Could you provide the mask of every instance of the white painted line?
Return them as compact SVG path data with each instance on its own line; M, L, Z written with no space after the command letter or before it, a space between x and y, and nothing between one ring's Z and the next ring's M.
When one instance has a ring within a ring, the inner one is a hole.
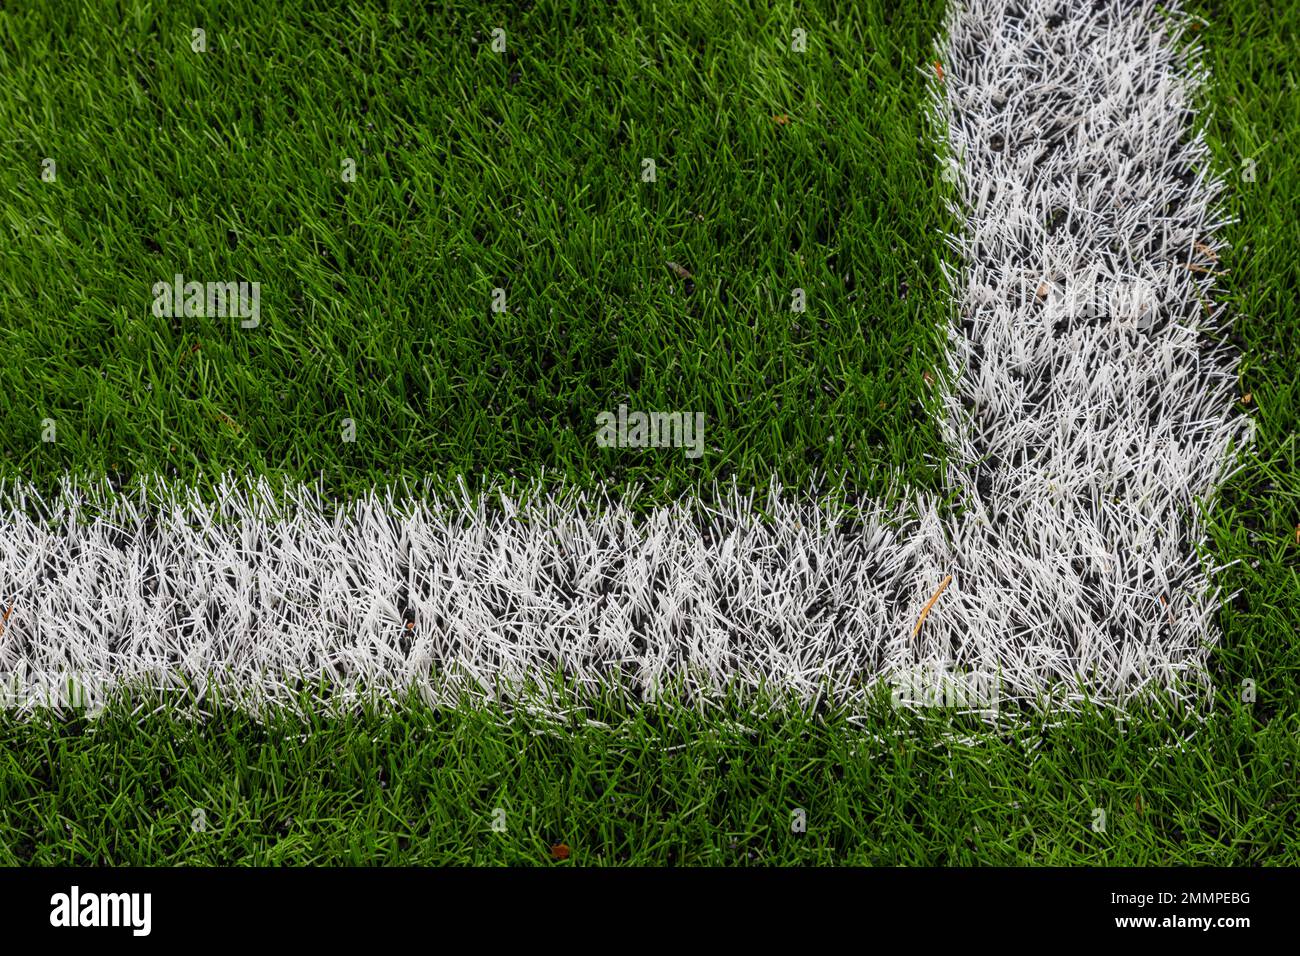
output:
M66 699L69 678L92 705L118 684L194 685L253 702L294 702L299 685L326 685L332 702L417 688L431 700L450 700L467 687L487 696L562 671L581 694L617 677L645 694L676 680L692 693L718 693L731 681L809 700L823 694L859 703L875 680L894 680L911 703L927 698L932 674L964 674L968 691L996 679L1003 699L1055 694L1055 707L1089 695L1121 706L1152 687L1193 699L1216 636L1216 600L1195 549L1204 539L1195 503L1211 501L1232 444L1247 438L1245 419L1233 414L1234 363L1203 336L1221 320L1208 303L1218 245L1206 146L1188 131L1197 77L1151 3L972 0L952 10L934 106L957 156L963 230L951 240L959 256L943 432L950 452L947 479L963 506L949 515L930 497L849 528L807 497L773 492L763 510L736 492L711 507L691 500L637 517L625 502L564 496L444 500L426 492L403 505L375 494L334 507L303 486L282 493L231 481L211 495L160 483L148 496L68 485L58 501L40 502L21 484L0 492L0 692L17 708Z

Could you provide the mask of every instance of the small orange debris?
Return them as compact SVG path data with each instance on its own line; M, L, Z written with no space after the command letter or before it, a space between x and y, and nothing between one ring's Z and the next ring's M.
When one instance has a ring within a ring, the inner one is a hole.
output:
M772 120L779 126L789 125L789 118L787 114L776 114L772 116Z
M1253 396L1253 393L1247 391L1242 398L1242 404L1247 405L1251 404Z
M948 574L940 585L938 589L929 600L923 609L913 631L913 639L918 635L924 622L937 600L946 589L952 580L952 575Z
M938 78L941 82L944 78L944 71L940 62L938 60L933 64Z
M564 843L559 843L552 846L550 851L553 859L560 860L567 860L570 856L570 849L568 845Z

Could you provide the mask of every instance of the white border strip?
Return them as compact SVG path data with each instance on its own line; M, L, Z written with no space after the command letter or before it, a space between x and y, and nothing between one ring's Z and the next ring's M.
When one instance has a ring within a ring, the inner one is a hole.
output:
M68 483L59 499L42 503L22 484L0 492L0 694L19 709L67 699L69 678L90 706L121 684L215 689L228 699L291 704L323 683L332 702L416 690L438 703L468 690L490 697L560 671L581 691L619 679L645 694L674 681L691 694L720 694L730 683L810 700L827 693L852 705L884 679L912 689L918 672L995 678L1005 698L1032 700L1052 691L1056 707L1090 696L1121 705L1155 687L1185 697L1206 686L1203 665L1216 638L1214 594L1193 548L1204 541L1195 504L1211 500L1231 446L1245 437L1246 422L1232 413L1234 362L1204 339L1219 324L1208 272L1219 250L1204 140L1189 134L1190 107L1199 81L1152 3L971 0L952 9L933 106L955 152L964 231L951 240L961 259L942 429L950 450L947 478L964 503L954 516L926 497L899 513L874 512L849 529L834 508L773 490L762 503L734 492L712 507L692 500L637 516L628 501L584 498L581 493L395 498L377 493L334 507L304 485L281 491L231 480L210 494L164 484L130 495Z

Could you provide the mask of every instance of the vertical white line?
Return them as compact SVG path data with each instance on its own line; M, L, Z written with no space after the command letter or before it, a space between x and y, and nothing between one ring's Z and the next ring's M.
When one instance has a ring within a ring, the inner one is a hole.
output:
M1069 680L1068 669L1078 670L1084 687L1122 701L1149 685L1172 689L1179 678L1194 681L1216 636L1208 611L1214 600L1195 549L1204 539L1195 507L1211 501L1232 444L1246 438L1246 421L1232 412L1235 360L1214 344L1222 316L1210 303L1220 243L1213 206L1221 184L1207 177L1208 151L1191 121L1201 77L1187 59L1177 11L1167 14L1141 0L973 0L953 5L941 54L944 71L934 103L956 157L964 231L954 239L961 261L950 353L951 394L944 426L951 449L949 480L969 505L965 514L942 522L957 582L945 597L945 613L926 625L928 656L951 646L955 656L1000 669L1013 694Z

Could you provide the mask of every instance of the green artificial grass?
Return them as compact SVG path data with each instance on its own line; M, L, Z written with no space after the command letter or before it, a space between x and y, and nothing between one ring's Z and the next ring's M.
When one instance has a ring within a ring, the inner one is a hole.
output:
M1244 704L1216 714L1205 724L1139 718L1123 724L1095 711L1058 724L1036 720L1005 732L882 708L862 720L776 708L757 715L748 708L597 710L608 726L555 725L539 719L475 709L435 712L416 706L331 719L272 714L264 724L224 707L195 724L155 707L111 709L94 721L18 721L0 716L0 864L558 864L567 846L568 864L727 865L826 864L1300 864L1296 824L1300 797L1294 785L1299 725L1293 715L1260 727Z
M222 472L317 477L340 495L400 477L481 483L512 477L643 485L647 504L723 480L804 487L821 475L868 495L886 493L892 473L917 487L934 486L941 450L924 375L940 362L946 303L938 269L947 219L917 71L941 25L942 4L824 3L772 10L767 3L501 3L397 4L389 14L365 5L233 1L213 4L22 3L0 14L0 184L7 195L1 249L0 474L51 484L67 471L115 478L162 473L205 484ZM680 449L604 449L595 441L599 413L630 409L705 414L705 454L689 460ZM180 272L187 280L260 282L260 325L244 329L239 318L154 317L152 286ZM192 51L192 28L204 28L207 53ZM792 51L795 28L807 30L807 52ZM805 290L807 311L791 312L794 289ZM43 159L55 160L56 181L41 180ZM505 29L505 53L493 52L494 29ZM655 182L643 182L643 159L655 161ZM355 181L344 182L344 160L355 160Z
M1222 263L1225 300L1235 317L1233 342L1242 352L1241 381L1242 408L1255 420L1255 446L1223 489L1211 519L1208 561L1232 565L1217 579L1226 594L1237 594L1218 615L1225 636L1214 658L1215 680L1229 693L1244 693L1243 682L1253 682L1258 720L1294 712L1300 697L1300 302L1296 301L1300 284L1300 219L1300 74L1294 58L1300 39L1300 7L1261 8L1242 2L1196 4L1209 25L1198 30L1213 79L1209 104L1212 111L1206 135L1227 182L1221 207L1237 221L1224 231L1231 246Z
M0 13L7 241L0 249L6 363L0 366L0 455L11 472L49 481L66 469L166 472L199 479L221 469L322 473L340 491L395 473L502 475L546 467L573 479L644 480L664 495L712 476L808 478L816 464L875 494L882 463L924 486L938 439L906 411L938 346L930 330L945 308L933 265L941 221L914 73L939 26L938 5L885 22L881 6L801 6L799 13L663 3L584 18L548 5L502 14L516 59L489 57L491 17L459 4L423 19L249 7L211 19L217 65L190 59L186 15L112 17L39 8ZM1206 561L1224 565L1223 643L1211 660L1218 694L1208 716L1062 714L997 729L934 712L813 713L729 705L710 710L593 704L593 726L471 709L255 719L223 707L198 722L151 703L113 706L100 718L0 715L0 863L583 864L1298 864L1300 473L1297 469L1300 249L1300 103L1294 58L1300 11L1235 3L1197 3L1212 81L1208 138L1228 182L1227 289L1258 437L1212 515ZM646 407L699 408L720 418L699 464L665 453L603 457L580 429L623 394ZM151 322L148 285L172 272L266 282L262 329L247 333L234 322ZM805 322L761 298L797 279L814 292ZM786 60L775 38L806 18L813 38L807 60ZM663 155L656 192L635 183L639 155ZM336 420L345 410L360 423L356 446L335 444ZM504 281L515 313L493 317L489 289ZM39 183L39 155L62 156L58 184ZM336 158L356 152L358 182L337 182ZM59 420L59 443L39 443L40 418ZM668 260L691 269L690 294Z

